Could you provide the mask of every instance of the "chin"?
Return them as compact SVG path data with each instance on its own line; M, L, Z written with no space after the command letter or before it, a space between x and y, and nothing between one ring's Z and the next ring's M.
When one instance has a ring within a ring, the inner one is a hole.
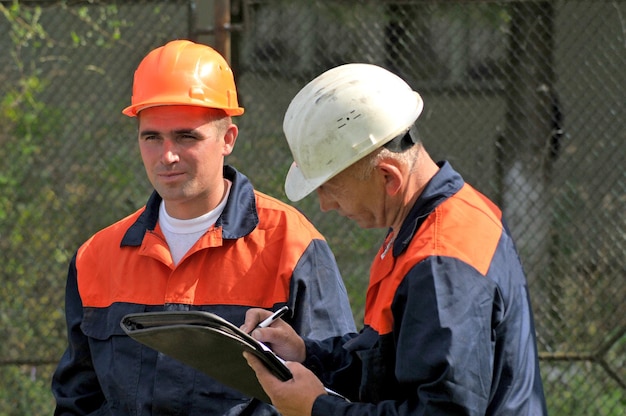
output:
M369 229L384 228L384 227L372 222L363 220L358 220L354 219L353 221L357 223L358 226L363 229Z

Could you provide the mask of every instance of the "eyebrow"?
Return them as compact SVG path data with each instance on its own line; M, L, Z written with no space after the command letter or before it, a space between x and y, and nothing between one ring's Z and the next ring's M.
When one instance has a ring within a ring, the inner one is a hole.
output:
M168 133L171 133L172 135L191 134L197 134L197 129L181 128L179 129L172 130ZM140 132L140 136L160 135L163 133L162 132L154 130L143 130Z

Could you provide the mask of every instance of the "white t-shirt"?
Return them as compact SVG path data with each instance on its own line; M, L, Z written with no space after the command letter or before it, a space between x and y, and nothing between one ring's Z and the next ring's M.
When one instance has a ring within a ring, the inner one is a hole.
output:
M222 200L212 211L195 218L184 220L171 217L166 210L163 200L160 205L159 220L159 224L163 232L170 249L171 255L176 266L179 262L200 237L217 221L224 209L230 192L231 182L225 179L225 194Z

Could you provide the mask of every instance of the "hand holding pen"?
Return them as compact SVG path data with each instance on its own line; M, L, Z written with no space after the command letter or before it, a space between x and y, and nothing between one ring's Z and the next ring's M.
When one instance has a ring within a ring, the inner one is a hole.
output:
M285 314L285 313L289 311L289 307L287 306L283 306L267 318L258 324L255 328L255 329L260 328L265 328L269 326L275 321Z
M268 327L286 313L290 309L286 306L282 307L268 317L257 324L253 331L259 328L266 328ZM296 341L294 345L298 345L290 351L295 352L294 357L299 356L303 358L297 359L292 358L292 361L302 362L304 360L305 352L304 345L302 339L294 332L296 331L290 330L293 335L292 340ZM324 387L326 393L343 399L349 401L347 398L336 392L328 388ZM273 351L279 354L277 356L282 360L279 355L288 356L286 355L280 354L280 351ZM245 358L250 360L250 357Z
M254 338L268 346L280 357L289 361L295 361L302 362L305 358L306 352L304 342L291 326L285 322L278 323L279 317L285 314L289 310L286 306L275 312L267 318L260 321L261 317L266 316L268 311L260 308L250 308L246 313L246 318L244 324L240 329L250 334L254 334ZM271 327L271 330L266 329Z

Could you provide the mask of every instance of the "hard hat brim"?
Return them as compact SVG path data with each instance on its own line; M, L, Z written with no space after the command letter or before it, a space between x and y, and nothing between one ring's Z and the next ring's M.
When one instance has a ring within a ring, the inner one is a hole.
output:
M238 116L244 114L244 108L240 107L226 108L216 105L212 103L193 99L182 100L178 97L166 96L158 96L151 100L147 100L143 102L134 104L123 109L122 113L130 117L135 117L141 111L152 107L174 105L182 105L195 106L223 110L228 116Z
M328 180L333 175L328 175L311 179L306 178L295 162L293 162L287 174L285 181L285 193L289 200L293 202L299 201L307 196Z

